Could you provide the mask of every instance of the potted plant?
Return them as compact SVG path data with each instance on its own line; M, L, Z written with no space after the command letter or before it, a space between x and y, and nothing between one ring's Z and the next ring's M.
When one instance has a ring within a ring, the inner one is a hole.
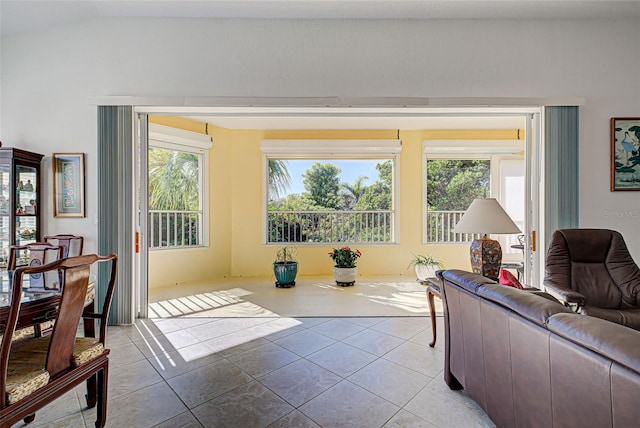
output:
M418 281L424 282L431 277L435 277L435 271L444 267L443 263L437 260L431 255L425 255L421 253L417 254L418 255L412 253L413 257L407 269L414 267L415 271Z
M334 270L334 275L336 283L341 286L351 286L355 283L357 275L357 269L356 265L357 259L363 254L357 249L353 250L346 246L338 249L334 248L333 251L329 252L329 256L335 261Z
M298 271L297 250L295 247L285 246L277 249L276 258L273 264L274 274L276 279L275 286L281 288L290 288L291 286L295 286L295 279Z

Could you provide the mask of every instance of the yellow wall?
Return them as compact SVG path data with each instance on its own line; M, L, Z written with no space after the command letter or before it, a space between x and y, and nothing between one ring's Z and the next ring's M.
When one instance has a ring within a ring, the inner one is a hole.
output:
M155 117L149 121L202 133L207 129L214 141L210 154L210 248L203 250L175 251L153 251L150 256L150 283L152 287L191 282L204 282L211 279L229 276L247 276L272 277L272 264L277 247L262 245L262 155L259 143L265 139L395 139L398 131L377 131L373 130L351 131L304 130L300 131L234 130L209 126L179 118L162 117L160 122ZM360 276L386 275L415 277L413 271L406 269L413 253L432 253L449 268L469 269L468 244L422 245L422 142L426 139L474 139L501 140L518 138L516 130L426 130L422 131L400 131L402 146L400 160L400 243L387 245L363 244L355 246L364 253L358 263ZM312 246L298 245L299 276L332 275L332 264L327 254L333 246Z
M229 276L231 267L231 212L229 208L231 204L231 189L229 185L230 172L229 159L232 155L230 148L229 138L225 136L225 130L219 129L218 135L213 141L209 159L209 240L210 244L208 248L181 250L167 250L151 251L149 257L149 287L153 288L177 284L205 282L209 279ZM149 117L149 122L205 134L206 124L182 118L165 117Z
M181 117L169 116L150 116L148 120L150 124L151 123L162 125L184 130L198 133L203 134L207 134L207 124L200 122Z

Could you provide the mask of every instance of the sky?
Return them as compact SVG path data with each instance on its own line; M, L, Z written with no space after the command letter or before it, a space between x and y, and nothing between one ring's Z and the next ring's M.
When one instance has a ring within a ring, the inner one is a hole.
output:
M380 159L362 160L354 160L332 159L324 160L320 159L308 160L294 160L290 159L286 160L288 169L291 179L291 187L286 194L303 193L304 189L302 174L316 162L325 163L332 163L341 169L340 182L354 183L358 177L363 175L369 177L363 184L372 185L378 178L378 174L375 165L380 162L385 161Z

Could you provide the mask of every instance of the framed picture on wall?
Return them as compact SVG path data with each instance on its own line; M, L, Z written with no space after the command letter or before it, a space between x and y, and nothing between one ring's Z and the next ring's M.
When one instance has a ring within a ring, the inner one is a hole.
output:
M54 217L85 217L84 172L84 153L53 153L53 189Z
M636 191L640 190L640 118L611 118L611 191Z

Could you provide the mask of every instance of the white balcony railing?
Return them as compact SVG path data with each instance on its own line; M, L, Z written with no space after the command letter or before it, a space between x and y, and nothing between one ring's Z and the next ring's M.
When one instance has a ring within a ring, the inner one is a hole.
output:
M306 243L394 243L394 211L343 211L325 210L323 211L269 211L267 215L267 243L291 242ZM149 249L156 249L193 247L202 245L202 212L196 211L149 210ZM454 233L453 229L465 211L427 211L427 243L462 243L469 242L482 235Z
M394 242L393 226L394 222L394 211L348 211L324 210L322 211L269 211L267 215L267 243L289 242L308 243L389 243Z
M480 234L453 233L453 229L461 218L465 211L427 211L427 242L432 243L461 243L470 242L482 235Z
M150 249L182 248L193 247L202 245L202 212L198 211L164 210L149 210L148 233Z

